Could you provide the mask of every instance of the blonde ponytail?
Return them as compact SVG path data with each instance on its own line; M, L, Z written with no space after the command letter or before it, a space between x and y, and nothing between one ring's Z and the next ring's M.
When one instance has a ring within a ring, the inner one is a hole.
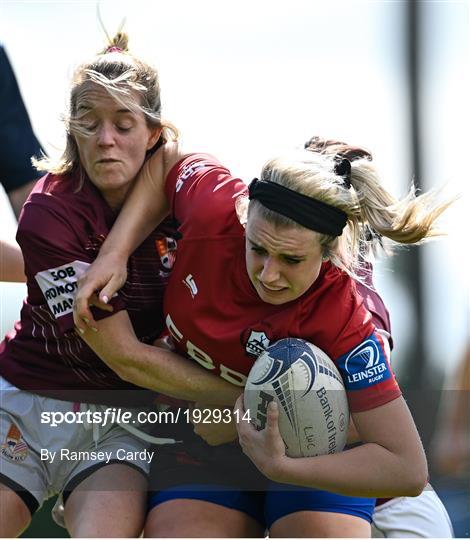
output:
M404 199L395 199L381 184L375 168L370 161L360 159L351 163L351 183L359 197L362 216L361 221L367 223L372 230L400 244L418 244L425 240L443 234L436 227L436 221L443 212L453 203L452 199L443 203L437 202L436 192L429 192L416 197L413 185Z
M333 264L357 279L361 279L362 265L380 247L384 247L381 237L386 237L396 244L417 244L443 233L436 227L436 220L454 201L439 202L435 191L416 196L413 187L403 199L396 199L381 185L378 174L372 162L372 155L366 150L348 145L340 141L322 139L314 137L305 144L305 150L272 159L262 169L261 180L277 183L289 189L341 210L347 215L347 223L340 237L317 233L324 256L329 258ZM266 208L259 201L251 200L249 209L256 207L263 218L279 226L301 226L292 219ZM338 160L350 160L351 170L347 178L338 173ZM386 249L393 248L393 243L387 243Z

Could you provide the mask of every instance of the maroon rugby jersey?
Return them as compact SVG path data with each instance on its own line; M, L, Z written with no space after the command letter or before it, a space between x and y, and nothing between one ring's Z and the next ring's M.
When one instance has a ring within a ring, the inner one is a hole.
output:
M323 264L319 277L306 293L296 301L280 305L265 304L258 296L248 277L245 264L244 229L240 224L234 208L235 199L246 193L246 186L212 157L204 154L195 154L187 157L175 165L167 178L166 191L182 237L178 244L178 256L165 295L164 309L167 326L179 351L230 382L242 386L256 357L270 343L285 337L299 337L316 344L336 362L345 381L350 407L353 412L370 409L391 401L400 395L381 336L376 335L373 323L353 280L328 262Z
M17 239L24 256L28 293L21 312L21 319L0 345L0 374L16 387L36 393L69 401L123 405L136 404L149 401L153 394L121 380L87 345L74 330L72 304L79 276L95 258L116 217L115 213L108 205L97 188L87 179L79 191L77 176L59 177L49 174L38 182L23 209L19 223ZM175 254L174 228L166 221L148 237L129 259L127 283L111 301L115 312L127 310L137 337L144 342L150 343L161 331L164 325L162 314L163 293ZM100 310L93 310L97 320L113 314Z

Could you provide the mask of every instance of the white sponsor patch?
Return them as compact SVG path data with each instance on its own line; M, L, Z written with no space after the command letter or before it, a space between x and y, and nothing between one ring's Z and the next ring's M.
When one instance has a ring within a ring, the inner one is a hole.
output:
M79 278L91 264L81 261L74 261L55 268L53 268L39 272L34 276L48 304L50 310L53 315L58 318L72 312L73 306L73 301L77 288L77 282Z

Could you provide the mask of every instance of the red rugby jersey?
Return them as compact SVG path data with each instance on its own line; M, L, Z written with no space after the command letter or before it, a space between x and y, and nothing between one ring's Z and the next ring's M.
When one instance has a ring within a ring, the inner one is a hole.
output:
M153 394L121 380L87 345L74 330L72 311L72 304L79 276L95 258L116 217L115 213L108 205L97 188L87 178L81 190L77 191L79 179L75 176L59 177L49 174L38 182L23 209L18 226L17 240L23 252L28 293L21 312L21 319L0 345L0 374L14 385L28 391L64 400L122 405L136 404L149 401ZM127 310L137 337L148 344L160 333L164 325L162 314L163 293L174 257L175 246L174 228L167 221L152 233L129 259L127 283L111 301L115 312ZM113 314L100 310L93 310L97 320Z
M391 401L400 395L381 337L375 334L375 327L353 280L328 262L323 264L319 277L302 297L295 301L280 305L267 304L260 299L250 281L245 266L244 228L240 225L234 207L236 198L246 194L247 188L213 157L203 154L193 154L176 164L167 177L166 192L183 238L178 242L178 256L165 295L164 309L167 326L174 339L178 351L192 358L204 367L235 384L242 386L256 357L268 344L285 337L299 337L314 343L326 352L337 364L345 381L351 411L367 410Z

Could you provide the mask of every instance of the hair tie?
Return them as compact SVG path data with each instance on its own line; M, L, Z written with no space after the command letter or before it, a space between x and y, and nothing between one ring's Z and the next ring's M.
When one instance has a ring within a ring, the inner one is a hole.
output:
M345 158L340 155L336 155L334 159L335 163L334 171L337 175L342 177L344 185L348 190L351 186L351 163L349 159Z
M123 49L115 45L111 45L106 51L106 55L107 53L118 52L123 52Z

